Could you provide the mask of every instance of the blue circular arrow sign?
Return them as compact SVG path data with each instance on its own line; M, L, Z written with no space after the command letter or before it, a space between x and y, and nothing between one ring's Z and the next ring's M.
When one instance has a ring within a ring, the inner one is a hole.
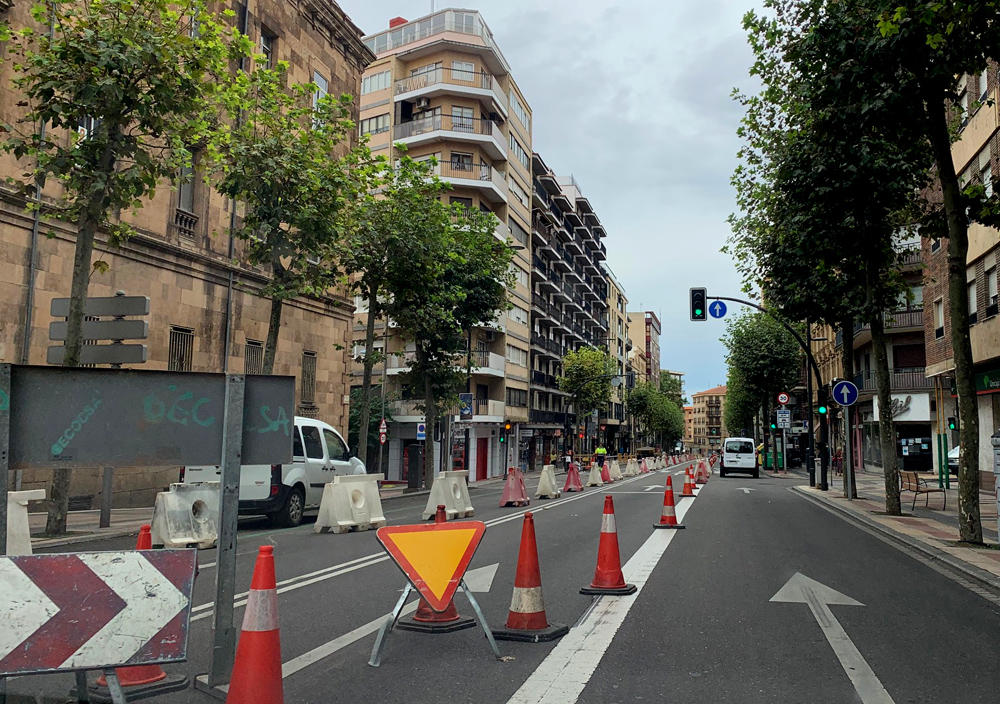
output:
M727 307L725 303L721 301L713 301L708 307L710 315L714 318L723 318L727 312Z
M856 385L849 381L841 380L834 385L832 393L835 402L842 406L849 406L853 405L857 402L859 393Z

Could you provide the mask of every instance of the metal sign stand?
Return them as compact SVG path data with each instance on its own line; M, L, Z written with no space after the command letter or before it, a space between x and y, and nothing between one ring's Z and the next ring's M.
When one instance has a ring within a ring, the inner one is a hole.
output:
M384 649L387 635L394 627L411 592L415 591L411 583L408 581L402 593L393 610L381 627L376 638L368 664L373 667L379 667ZM466 596L474 612L476 619L483 630L494 654L497 659L501 659L501 654L483 613L477 601L463 578L458 586Z

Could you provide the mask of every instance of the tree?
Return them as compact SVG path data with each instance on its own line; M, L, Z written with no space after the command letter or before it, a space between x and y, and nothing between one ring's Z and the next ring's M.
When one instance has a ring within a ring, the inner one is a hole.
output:
M367 414L362 414L363 408L362 388L352 388L350 395L349 428L348 442L351 446L356 448L369 473L377 473L382 471L381 467L374 470L369 466L368 462L361 457L362 442L367 442L367 456L377 457L379 445L378 440L379 428L382 416L383 400L380 396L371 395L368 400L369 407ZM397 395L387 391L385 398L385 417L387 424L394 421L390 408L391 403L397 399ZM365 422L369 423L366 429L361 425Z
M949 287L949 308L960 421L959 502L960 537L963 541L982 543L979 498L979 423L968 315L967 265L970 221L993 227L1000 226L1000 192L988 198L982 183L960 184L951 155L951 143L957 135L956 118L964 121L956 89L956 77L978 73L987 65L987 58L995 58L1000 44L1000 4L995 0L960 0L953 2L928 4L911 0L897 0L883 4L880 14L863 27L872 34L878 28L875 41L880 41L883 62L896 74L886 93L910 92L914 109L900 116L902 126L921 131L931 145L943 201L927 203L926 233L929 237L948 237Z
M0 126L5 135L0 147L17 158L30 158L35 165L18 179L27 188L53 177L62 187L57 205L48 211L51 216L75 223L77 229L64 364L73 368L80 365L84 306L92 270L106 270L105 262L91 262L95 241L100 232L115 246L128 239L133 229L119 214L138 210L164 179L175 180L181 167L191 165L194 147L209 143L214 124L213 98L229 84L229 62L248 51L249 40L225 28L202 0L191 0L182 12L169 0L50 0L32 7L32 18L49 32L31 26L12 33L6 25L0 27L0 40L13 65L12 89L24 97L26 110L16 124ZM55 535L65 532L70 477L67 470L55 470L45 533Z
M687 403L687 399L683 395L683 382L679 379L666 372L666 370L661 370L659 391L665 394L674 404L681 408Z
M560 389L571 394L573 409L578 422L593 411L604 407L611 401L612 380L616 368L611 357L603 348L586 346L567 352L562 360L562 373L558 381Z
M726 402L724 410L724 422L731 434L746 434L752 437L755 433L755 418L760 406L760 397L755 390L747 386L738 368L729 366L727 376L727 383Z
M286 85L287 63L281 61L275 69L259 67L249 74L240 74L224 101L232 126L219 148L217 191L246 208L232 235L245 242L248 263L269 268L271 275L259 294L271 302L262 373L273 374L284 300L305 294L322 295L338 282L337 246L343 235L344 223L341 212L345 203L363 194L367 183L361 176L367 172L357 168L368 152L363 148L354 149L341 158L336 155L355 127L348 117L350 97L319 96L314 83Z
M629 410L647 431L656 437L661 447L671 447L684 436L683 412L677 402L650 382L642 382L629 392L627 402ZM679 388L679 382L676 387L668 385L668 388Z
M429 198L425 200L424 216L414 221L404 256L394 257L387 287L386 316L396 324L404 340L413 343L415 349L413 361L403 381L411 388L419 391L423 398L427 437L433 437L437 419L457 398L457 391L472 361L461 357L467 352L467 331L474 327L493 324L499 312L508 306L507 293L513 282L511 263L513 248L495 237L495 219L483 213L466 210L457 205L450 208L437 199ZM434 475L434 452L425 453L424 483L430 486Z
M391 273L401 252L406 252L412 242L419 240L420 232L432 211L440 210L439 195L449 187L433 175L434 160L416 161L403 154L394 166L383 157L367 165L362 179L368 181L368 188L348 206L347 231L337 259L348 279L351 291L368 303L364 352L360 359L363 366L363 377L358 402L360 406L359 458L367 464L372 390L372 370L375 364L386 361L385 353L374 349L376 321L383 316L390 295Z

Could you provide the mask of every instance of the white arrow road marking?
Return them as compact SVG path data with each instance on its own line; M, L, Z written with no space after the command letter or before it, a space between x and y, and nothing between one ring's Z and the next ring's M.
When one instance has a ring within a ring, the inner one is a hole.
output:
M658 485L649 485L644 488L643 492L649 492L649 491L662 489L665 488Z
M742 490L745 494L749 494L750 492L756 490L752 488L739 487L737 490Z
M160 571L146 560L140 552L105 553L81 554L78 558L124 600L127 605L86 643L65 661L62 666L70 669L77 662L90 663L97 662L124 663L137 652L170 621L188 605L188 599Z
M286 678L355 642L377 631L385 621L389 614L387 613L374 620L287 662L282 665L282 677ZM490 591L499 563L467 571L464 577L466 584L472 592L485 593ZM401 613L402 618L415 611L419 602L416 600L405 606Z
M60 609L10 560L0 560L0 593L11 595L11 603L5 605L8 616L0 633L0 660L9 655L26 639L55 615Z
M655 531L623 567L626 582L635 584L638 590L634 595L619 597L598 597L595 604L556 646L509 700L507 704L574 704L579 698L653 570L673 538L680 531ZM695 500L682 502L676 509L677 518L680 522Z
M865 606L859 602L800 573L795 573L770 600L771 602L804 603L808 605L818 624L855 688L863 704L894 704L894 701L849 637L830 609L829 605Z

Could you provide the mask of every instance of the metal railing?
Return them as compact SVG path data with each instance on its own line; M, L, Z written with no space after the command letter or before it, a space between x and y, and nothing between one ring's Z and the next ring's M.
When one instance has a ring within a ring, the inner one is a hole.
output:
M395 125L394 130L394 138L398 140L417 136L437 131L447 131L470 134L491 136L503 146L505 142L502 131L492 120L486 119L439 114L421 118Z
M892 391L917 390L930 389L934 388L934 380L926 377L924 367L913 367L911 368L896 368L890 370L890 385ZM877 376L874 370L865 370L855 375L854 382L861 391L870 392L877 392Z
M472 180L487 181L491 181L493 168L489 164L481 163L467 163L456 161L443 161L438 163L440 175L447 178L460 178Z
M394 85L394 96L418 90L442 83L456 86L476 88L490 90L497 101L506 111L508 107L507 97L499 86L498 80L489 73L439 67L435 69L407 77L396 81Z
M885 312L885 327L886 331L909 327L923 327L923 323L924 311L923 307L913 307L909 308ZM857 322L854 326L853 334L855 337L864 330L870 329L870 323L865 323ZM835 336L835 346L840 347L843 343L843 337L842 330L838 329Z
M506 360L502 355L485 350L476 349L471 351L470 356L473 374L478 370L488 369L490 370L504 372L506 368Z

